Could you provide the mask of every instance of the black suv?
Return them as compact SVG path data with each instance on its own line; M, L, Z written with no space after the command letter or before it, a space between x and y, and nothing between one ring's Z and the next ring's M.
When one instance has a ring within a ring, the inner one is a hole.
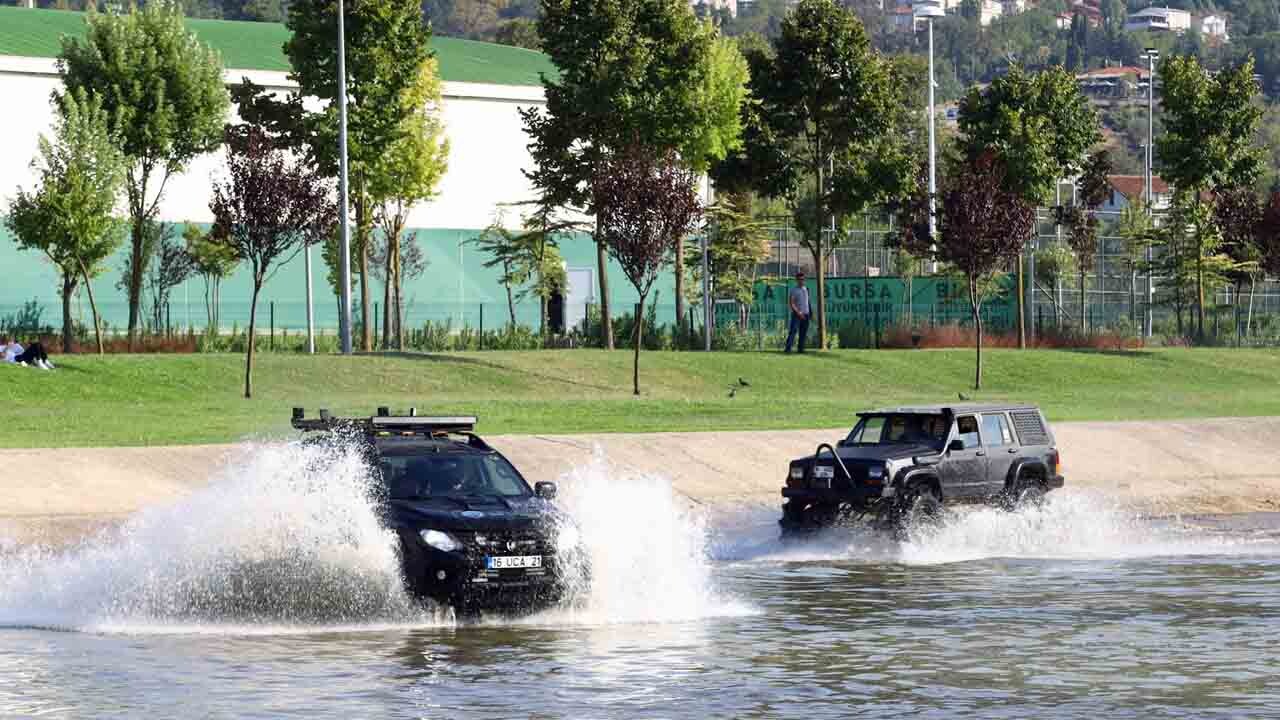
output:
M785 533L819 529L866 517L899 529L914 519L936 518L943 504L993 503L1009 509L1041 502L1048 491L1064 486L1059 454L1052 434L1039 408L1023 405L965 405L950 407L903 407L861 413L853 430L834 447L824 443L811 456L792 461L782 495L786 498L780 523Z
M411 410L409 416L393 417L384 406L372 418L335 418L322 409L318 419L306 419L302 408L293 409L292 427L317 434L315 442L357 442L379 481L375 494L385 524L397 533L406 588L414 595L454 607L458 612L470 615L484 610L535 611L559 602L570 591L588 582L587 558L575 523L552 503L556 495L556 484L542 481L532 488L505 457L474 433L475 417L424 417Z

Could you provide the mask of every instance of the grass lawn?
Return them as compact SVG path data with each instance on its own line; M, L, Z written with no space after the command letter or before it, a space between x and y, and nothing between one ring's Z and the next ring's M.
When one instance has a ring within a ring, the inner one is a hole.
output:
M979 400L1012 399L1040 403L1052 420L1110 420L1262 415L1280 415L1280 351L1196 349L1112 353L1053 351L991 351L987 356L986 390L971 393L972 351L842 351L795 356L772 353L645 353L641 359L642 397L630 393L631 353L582 350L361 357L258 355L254 400L240 398L244 358L234 355L56 357L58 372L0 366L0 395L6 415L0 426L0 447L34 447L205 443L286 434L291 406L367 415L380 403L399 409L415 405L421 413L476 413L486 434L777 429L846 426L858 409L907 403L956 401L958 391ZM728 389L742 377L751 384L730 398Z

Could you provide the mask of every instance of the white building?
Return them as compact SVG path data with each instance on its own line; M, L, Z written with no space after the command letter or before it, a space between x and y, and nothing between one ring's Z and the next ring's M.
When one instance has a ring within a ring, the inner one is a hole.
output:
M1024 12L1027 8L1027 4L1026 0L1002 0L1002 11L1003 15L1015 15Z
M739 6L739 0L690 0L691 6L695 7L704 6L710 10L726 10L734 17L738 16Z
M448 171L438 186L438 197L415 208L408 220L430 264L420 283L408 290L418 304L406 322L472 322L481 303L505 303L504 292L471 241L503 211L509 226L521 223L521 208L510 206L534 199L535 193L524 172L533 168L520 110L545 104L539 74L556 72L548 57L536 52L438 36L432 40L444 80L442 114L450 147ZM0 32L0 94L9 110L0 115L0 137L4 138L4 152L0 152L0 219L19 188L31 190L37 178L29 165L37 153L38 137L53 132L55 116L49 98L62 87L54 58L20 55L33 47L49 54L57 52L60 35L84 32L80 13L0 7L0 27L23 29L19 43L10 46L14 35ZM245 77L275 93L284 94L297 88L287 77L285 57L276 54L287 34L278 24L190 21L187 26L223 53L226 83L233 84ZM0 221L0 268L4 268L5 282L0 283L0 317L35 297L46 308L57 308L56 271L39 253L20 251ZM226 178L224 154L218 152L195 159L185 171L168 179L157 219L173 223L210 223L211 182ZM585 313L585 303L594 300L599 281L591 239L575 235L560 244L572 285L564 303L570 326ZM296 327L305 315L301 294L301 261L279 273L264 292L275 298L278 327ZM115 289L121 260L114 258L94 285L108 323L121 324L123 299ZM225 325L247 326L246 278L237 276L228 281ZM336 310L318 257L315 271L317 320L323 328L336 326ZM201 282L192 279L188 290L178 289L178 297L190 298L183 322L203 316ZM610 267L610 297L620 308L635 302L620 271ZM524 324L537 317L536 301L528 310L517 309ZM220 48L232 36L237 42Z
M1201 31L1204 36L1217 39L1225 42L1229 41L1229 37L1226 18L1218 15L1207 15L1201 19L1200 25Z
M1146 184L1145 177L1141 175L1112 175L1107 177L1111 188L1109 196L1099 210L1105 212L1120 212L1130 205L1135 199L1145 201L1146 197ZM1172 203L1172 188L1160 176L1154 176L1152 183L1152 207L1155 212L1168 210Z
M1125 27L1126 31L1135 32L1147 31L1152 32L1172 32L1178 34L1182 34L1191 28L1191 13L1182 10L1151 7L1129 15Z

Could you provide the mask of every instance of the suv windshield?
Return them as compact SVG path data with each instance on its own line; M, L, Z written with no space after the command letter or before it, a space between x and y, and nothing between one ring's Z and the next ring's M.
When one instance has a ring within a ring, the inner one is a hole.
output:
M925 445L940 451L944 445L949 429L946 419L943 415L919 414L864 415L846 439L845 444L866 446L877 445Z
M458 498L480 496L526 497L532 494L527 484L506 460L497 454L442 453L427 455L384 455L379 461L382 477L390 497L396 499Z

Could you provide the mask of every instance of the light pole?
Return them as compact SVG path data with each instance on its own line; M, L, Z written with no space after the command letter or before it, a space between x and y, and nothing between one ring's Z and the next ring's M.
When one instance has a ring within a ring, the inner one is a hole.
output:
M1145 165L1146 207L1150 226L1154 227L1153 153L1154 149L1154 102L1155 68L1160 52L1154 48L1146 48L1143 54L1149 65L1148 88L1148 140L1145 152ZM1149 242L1146 249L1147 275L1147 299L1145 313L1145 338L1153 338L1153 329L1154 279L1152 266L1154 257L1153 247Z
M912 5L913 19L923 18L926 22L928 37L928 100L929 184L929 235L931 243L936 243L937 220L936 201L937 190L936 173L936 126L934 51L933 18L945 16L945 11L941 5L941 0L915 0ZM930 271L934 270L931 263Z
M339 240L341 300L340 324L341 352L347 355L352 354L352 330L349 216L347 131L347 96L345 62L344 0L338 0L337 7L338 39L338 79L340 178L340 236Z

